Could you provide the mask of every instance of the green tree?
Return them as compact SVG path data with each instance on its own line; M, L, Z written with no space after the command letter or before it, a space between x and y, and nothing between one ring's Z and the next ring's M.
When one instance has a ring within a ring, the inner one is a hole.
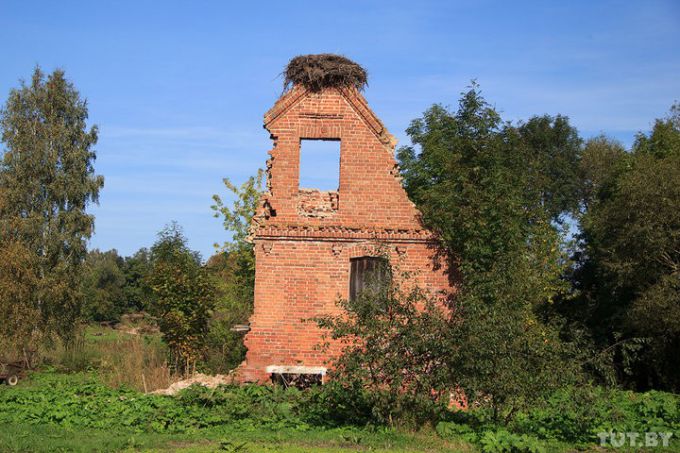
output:
M578 165L580 157L580 138L564 117L537 117L517 126L502 122L500 115L483 99L476 85L463 95L454 113L437 104L413 122L407 131L414 146L400 149L399 156L406 189L423 214L423 220L439 237L443 254L448 257L458 287L451 304L455 318L448 335L456 353L448 363L457 372L456 382L471 399L491 405L495 418L510 418L517 409L540 398L578 373L572 368L574 348L560 340L560 323L551 307L554 300L568 289L562 276L568 263L564 252L563 233L554 221L579 204Z
M31 252L24 243L9 235L3 230L0 234L0 352L0 360L12 360L22 358L29 367L32 361L32 348L41 340L44 333L40 327L40 313L37 306L23 302L30 299L38 286L37 266L35 262L36 257ZM2 187L0 189L0 211L4 203ZM13 222L20 222L20 219L14 219Z
M445 248L452 251L464 271L469 268L472 277L492 267L496 256L512 252L513 248L524 246L525 238L530 237L535 219L556 219L579 205L578 163L580 158L580 139L565 117L535 117L517 127L502 122L501 116L482 98L477 86L473 85L472 89L462 95L457 112L450 112L442 105L434 105L419 119L413 121L407 131L414 146L401 147L398 152L405 187L422 212L426 224L440 234Z
M206 268L214 280L217 291L215 307L209 325L208 342L208 366L213 372L224 373L238 366L245 358L246 349L243 343L243 333L234 331L234 325L247 324L253 309L252 294L247 292L250 286L242 284L242 279L239 273L242 269L238 260L239 256L235 253L218 252L207 261Z
M509 151L516 156L515 162L516 170L521 174L526 172L526 185L525 190L529 191L529 196L537 199L552 219L561 220L564 215L574 213L579 209L580 193L579 163L582 151L582 141L576 129L569 124L568 118L560 115L554 117L544 115L532 117L527 122L521 122L516 128L506 127L507 132L512 131L513 140Z
M30 264L37 279L35 290L24 295L21 299L3 302L23 305L40 316L39 328L46 333L55 333L68 343L72 338L83 300L81 289L82 264L86 254L86 246L94 228L94 217L86 212L90 203L97 202L99 191L103 185L103 178L94 173L95 154L92 148L97 141L97 126L87 129L88 110L87 105L73 85L66 79L63 71L57 70L47 77L37 67L29 84L22 82L20 88L11 90L6 104L0 113L0 128L5 148L0 165L0 188L4 193L5 202L0 212L0 227L2 234L21 244L30 255Z
M122 270L125 278L124 293L128 308L132 311L140 311L145 310L150 303L151 293L150 289L147 284L147 277L151 269L150 256L150 251L146 248L141 248L131 256L125 258L122 266Z
M248 240L253 219L263 190L264 172L260 169L255 176L248 178L240 187L235 185L227 177L222 180L231 197L235 197L231 207L217 194L213 195L214 205L210 206L215 212L215 218L223 217L224 229L232 233L232 239L221 244L214 244L219 251L232 251L244 248L252 248L252 244Z
M201 359L204 352L209 320L214 303L216 291L211 277L201 263L199 254L190 250L181 229L175 222L159 233L158 239L151 249L151 260L152 266L148 281L154 296L152 310L159 319L159 327L170 350L171 361L178 371L189 373L195 371L197 362Z
M234 283L230 289L234 298L238 299L252 306L255 272L255 261L253 245L249 239L250 231L263 188L264 171L258 170L257 175L249 178L240 187L235 185L226 177L223 181L226 188L234 199L230 207L219 195L213 195L214 204L210 207L215 211L214 216L223 218L223 227L232 234L231 240L215 246L219 252L231 255L229 261L235 262L235 266L231 266Z
M583 170L585 177L584 205L588 207L580 217L581 227L579 265L574 280L579 290L577 310L571 316L586 323L601 349L612 354L620 382L640 389L659 388L680 391L680 360L676 352L680 346L680 216L680 108L677 103L668 118L657 120L650 134L639 134L631 152L626 154L619 145L601 138L589 142L584 153Z
M552 303L567 289L560 276L564 270L561 263L564 258L552 226L546 222L536 228L523 253L499 258L495 268L485 275L462 284L452 304L456 319L449 332L452 343L458 347L449 365L457 372L456 380L471 401L488 403L495 420L510 421L516 412L546 399L555 389L578 380L580 376L579 360L582 356L575 343L562 340L563 322L552 313Z
M264 172L260 169L256 176L251 177L240 186L235 186L227 177L223 180L230 197L234 199L230 205L220 195L213 195L215 218L222 218L225 229L232 234L231 240L215 245L218 253L209 259L207 266L215 279L219 294L210 327L209 341L212 358L212 368L218 371L234 368L244 359L246 350L243 344L243 334L232 331L234 325L247 323L253 309L255 274L255 259L253 245L249 240L250 229L263 189Z
M119 320L121 314L126 313L128 306L124 289L126 281L121 268L124 262L115 249L105 252L95 249L88 253L85 261L83 282L85 299L83 314L86 320L105 321Z

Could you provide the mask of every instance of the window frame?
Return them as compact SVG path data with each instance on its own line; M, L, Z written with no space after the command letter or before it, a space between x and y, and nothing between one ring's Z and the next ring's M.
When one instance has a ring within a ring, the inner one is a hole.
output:
M375 290L379 288L370 288L367 281L370 274L376 275L375 272L378 271L379 286L386 286L391 284L392 278L391 269L387 258L380 256L360 256L350 258L349 281L349 301L355 301L362 293L368 289Z

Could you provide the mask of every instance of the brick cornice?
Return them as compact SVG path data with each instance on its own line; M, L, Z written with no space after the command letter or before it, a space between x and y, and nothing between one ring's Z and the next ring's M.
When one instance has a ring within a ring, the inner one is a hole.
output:
M252 239L286 240L344 241L367 240L376 240L390 242L400 242L431 243L436 242L436 238L430 231L423 229L411 229L407 230L382 228L356 228L341 226L315 226L291 224L287 225L267 225L261 226L253 231Z

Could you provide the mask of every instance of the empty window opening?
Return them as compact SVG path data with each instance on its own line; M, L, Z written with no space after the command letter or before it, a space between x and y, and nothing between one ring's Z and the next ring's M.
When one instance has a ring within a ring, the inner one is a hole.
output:
M392 279L392 275L388 260L382 257L359 257L350 259L350 299L354 300L366 292L377 293L382 291L390 285Z
M300 144L300 173L299 188L317 189L324 191L337 191L339 187L340 155L340 140L336 139L301 139Z
M303 373L299 374L293 373L271 373L271 379L273 384L282 386L286 388L293 387L300 389L304 389L323 384L323 375L320 373Z

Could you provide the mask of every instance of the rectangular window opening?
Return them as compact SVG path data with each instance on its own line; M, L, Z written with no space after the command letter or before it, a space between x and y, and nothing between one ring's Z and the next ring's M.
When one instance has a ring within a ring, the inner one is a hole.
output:
M337 191L339 187L340 157L340 147L341 143L339 139L300 139L300 171L299 188L316 189L323 191Z
M350 300L356 300L359 296L368 292L379 293L389 286L392 280L392 274L388 260L382 257L374 257L367 256L363 257L353 258L350 261Z
M286 388L294 387L302 390L323 384L323 375L319 373L271 373L271 379L273 384L282 386Z

